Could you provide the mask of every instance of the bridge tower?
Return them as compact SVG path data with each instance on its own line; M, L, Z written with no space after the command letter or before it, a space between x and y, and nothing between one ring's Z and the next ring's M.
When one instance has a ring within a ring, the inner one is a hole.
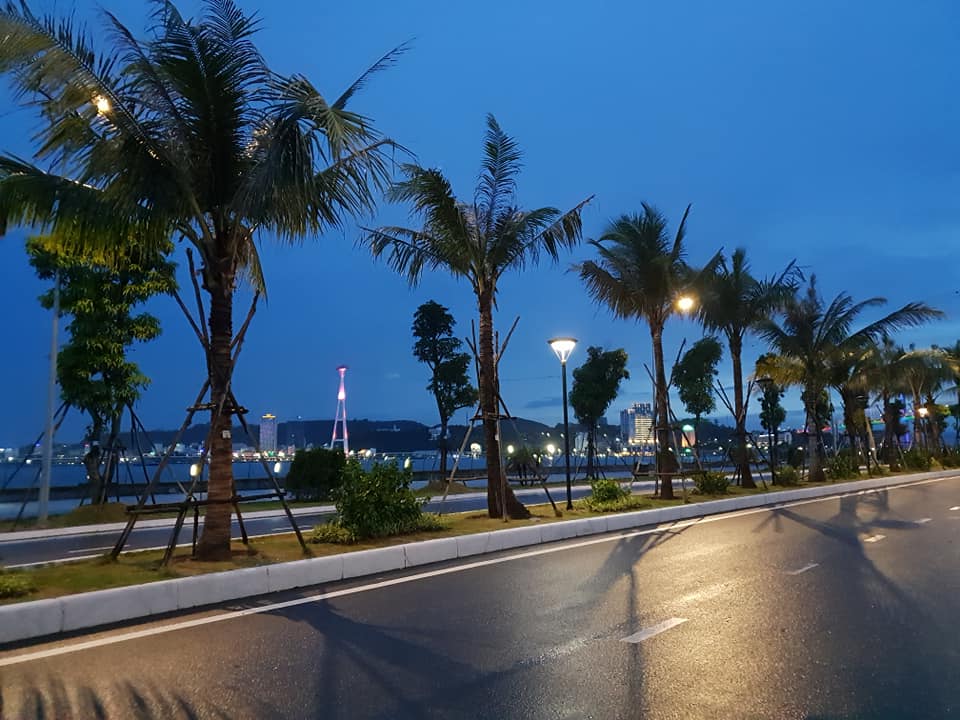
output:
M343 451L345 455L349 454L349 447L345 401L346 397L345 386L345 374L348 368L346 365L337 367L340 379L337 400L337 407L333 429L332 438L329 447L331 449L339 442L342 446ZM341 433L338 439L338 424L341 428Z

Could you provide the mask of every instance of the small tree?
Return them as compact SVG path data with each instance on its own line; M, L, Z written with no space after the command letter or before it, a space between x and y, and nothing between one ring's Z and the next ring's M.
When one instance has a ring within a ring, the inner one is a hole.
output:
M700 424L702 416L712 412L716 409L714 382L717 372L717 368L722 356L722 346L714 337L705 337L693 344L676 364L673 369L673 383L678 389L679 396L687 412L694 416L695 447L699 442Z
M776 469L777 461L777 450L779 429L786 420L786 410L780 403L785 391L783 387L777 384L772 379L766 378L759 382L761 393L760 402L761 408L759 422L770 438L770 449L772 466ZM758 360L758 364L763 364L765 356L761 356ZM775 471L772 480L776 484L776 476Z
M84 413L90 420L85 437L89 449L84 458L92 503L105 502L117 463L109 463L106 475L101 470L103 444L111 452L117 444L123 410L137 401L149 380L127 356L134 343L152 340L160 334L159 320L149 313L135 313L135 308L155 295L169 293L175 288L174 265L164 259L165 248L159 252L126 252L123 261L116 268L100 265L71 254L49 248L41 237L28 241L27 250L38 277L46 281L59 277L61 312L71 318L66 328L69 339L58 352L57 373L63 401ZM53 307L53 289L40 296L41 304L48 309Z
M428 301L420 306L415 313L412 330L415 341L413 351L416 358L429 367L432 376L426 388L435 396L440 422L438 445L440 452L440 473L445 476L447 459L447 430L449 422L457 410L474 404L478 396L477 390L472 386L468 378L469 354L460 351L462 344L460 340L452 335L455 321L447 308L433 301Z
M594 477L594 463L596 451L596 435L599 422L619 392L621 381L630 377L626 367L628 356L624 349L605 351L600 347L590 346L587 351L587 360L573 372L573 384L569 399L570 403L578 420L588 427L588 451L587 472L590 477Z

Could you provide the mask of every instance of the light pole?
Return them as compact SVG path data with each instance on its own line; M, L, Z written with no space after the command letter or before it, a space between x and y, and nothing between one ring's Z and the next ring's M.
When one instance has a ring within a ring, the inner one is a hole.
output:
M570 469L570 447L568 415L567 380L566 363L576 344L576 339L567 337L560 337L549 340L549 344L560 360L562 369L562 390L564 433L565 465L567 510L573 509Z
M771 407L771 426L767 428L768 436L770 440L768 449L770 454L771 474L771 483L776 485L777 452L777 448L779 436L779 425L772 419L774 415L773 409ZM763 406L767 401L767 394L776 387L773 379L768 376L757 378L757 383L764 394L761 403Z

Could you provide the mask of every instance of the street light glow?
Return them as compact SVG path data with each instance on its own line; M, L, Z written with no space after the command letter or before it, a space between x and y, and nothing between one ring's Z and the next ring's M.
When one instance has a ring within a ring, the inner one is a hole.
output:
M200 473L200 465L196 463L190 466L190 476L196 478Z
M508 454L511 455L513 454L515 450L514 446L512 444L508 445L506 449Z
M678 298L676 304L679 310L684 313L691 311L695 307L696 303L695 298L689 295L683 295Z
M572 352L577 342L576 338L564 337L558 337L547 341L562 363L565 363Z
M92 100L99 115L104 115L110 112L112 108L111 102L106 96L98 95Z
M552 456L556 451L556 446L552 444L547 444L546 449L547 453Z

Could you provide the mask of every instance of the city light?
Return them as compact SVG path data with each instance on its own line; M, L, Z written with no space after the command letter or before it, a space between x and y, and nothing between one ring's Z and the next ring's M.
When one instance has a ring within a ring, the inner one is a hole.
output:
M575 338L563 337L559 337L548 340L548 343L557 355L561 362L565 364L576 345L577 341Z
M678 298L676 304L677 307L680 311L685 313L691 311L695 307L696 303L695 298L689 295L683 295Z
M551 455L555 454L556 450L556 446L551 443L551 444L546 445L546 449L547 453Z
M112 108L111 102L106 96L99 95L92 99L98 113L98 114L103 115L109 113Z
M506 449L508 454L512 455L515 451L515 447L511 444L509 445L508 445Z

